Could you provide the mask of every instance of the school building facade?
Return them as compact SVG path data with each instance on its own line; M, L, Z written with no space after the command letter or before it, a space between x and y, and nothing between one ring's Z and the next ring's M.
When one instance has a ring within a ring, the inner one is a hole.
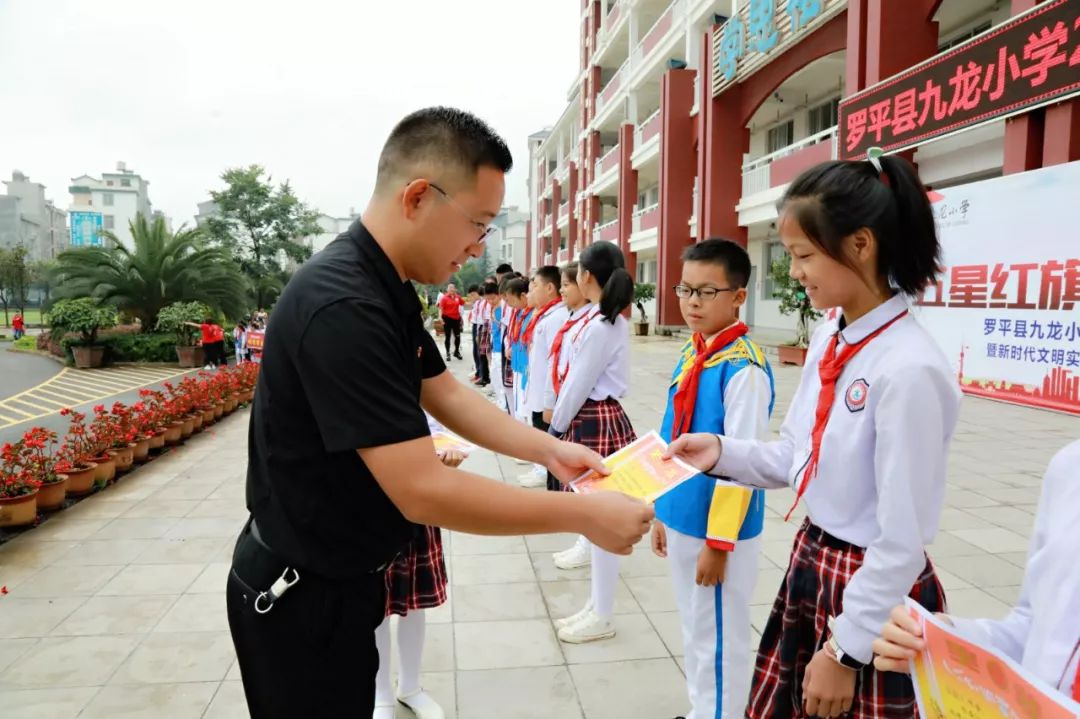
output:
M692 242L718 235L744 243L755 268L744 318L753 328L790 329L796 320L780 315L768 270L784 254L776 229L776 201L800 171L829 158L858 159L873 145L915 161L927 186L937 189L1080 159L1080 0L581 0L579 73L569 89L567 107L553 125L530 137L530 217L526 265L560 264L575 258L590 242L609 241L621 246L638 281L657 284L652 321L659 326L683 325L672 288L679 280L681 251Z

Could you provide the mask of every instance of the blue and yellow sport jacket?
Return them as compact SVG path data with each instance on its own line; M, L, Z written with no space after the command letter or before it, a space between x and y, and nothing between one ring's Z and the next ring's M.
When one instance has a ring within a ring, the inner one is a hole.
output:
M655 505L656 517L665 525L687 535L707 540L711 546L731 550L737 541L758 536L762 530L765 504L763 490L743 488L722 483L705 474L699 474L680 485L657 500ZM775 385L771 368L760 347L743 335L707 360L700 376L690 431L724 435L724 396L727 385L738 372L752 365L762 368L769 378L772 395L768 410L771 415L775 401ZM664 440L670 442L674 417L673 398L683 377L694 365L696 354L692 341L688 341L673 372L661 433Z

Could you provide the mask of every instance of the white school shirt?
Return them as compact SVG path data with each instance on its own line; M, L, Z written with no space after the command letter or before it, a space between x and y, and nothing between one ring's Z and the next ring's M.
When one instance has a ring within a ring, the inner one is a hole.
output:
M1001 620L950 618L959 632L972 641L998 649L1066 696L1071 696L1080 659L1080 565L1077 560L1080 519L1080 440L1062 449L1051 461L1045 474L1019 602L1005 618Z
M853 575L843 595L844 610L836 619L834 635L841 648L860 662L870 663L873 643L893 607L902 603L925 567L924 546L932 542L937 531L945 494L947 450L957 421L960 399L956 378L941 350L921 325L909 314L882 332L849 361L837 381L835 399L821 444L818 471L802 498L811 521L831 535L867 550L863 564ZM813 336L800 382L776 442L723 438L721 458L712 472L749 486L772 488L800 486L811 451L811 436L820 387L818 365L833 334L840 333L840 345L859 342L907 309L907 299L899 294L839 331L839 318L825 323Z
M546 409L553 408L554 404L546 406L545 397L546 384L550 381L551 363L549 357L556 334L569 316L569 312L564 302L554 307L538 322L533 334L533 340L529 350L529 380L526 386L525 406L529 412L542 412Z
M599 307L591 306L589 318L583 321L583 327L572 330L570 334L571 346L569 357L569 372L555 404L551 425L552 431L563 434L588 399L599 401L609 398L619 399L626 395L629 384L629 365L630 345L629 328L625 317L619 315L613 325L599 316Z
M579 322L564 336L558 359L552 357L545 376L544 391L544 409L554 408L557 398L552 375L552 366L557 364L560 374L565 370L572 346L572 338L583 326ZM568 312L567 317L565 321L576 320L593 309L593 305L588 302L576 310ZM561 327L556 330L556 335ZM551 340L554 341L554 333Z

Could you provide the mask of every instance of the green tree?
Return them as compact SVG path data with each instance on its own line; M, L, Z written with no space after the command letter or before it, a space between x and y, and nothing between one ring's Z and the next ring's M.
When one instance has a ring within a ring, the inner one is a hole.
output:
M37 290L40 294L40 301L43 308L47 307L51 302L51 297L54 286L54 280L57 263L55 259L33 261L30 266L30 286L32 290Z
M0 249L0 302L3 306L5 321L5 325L9 324L9 307L18 308L20 312L25 312L25 306L31 283L30 267L27 261L28 252L25 247L18 245L13 247Z
M115 326L118 321L116 307L101 304L91 297L82 297L77 299L66 299L58 301L48 314L46 320L54 332L61 334L65 332L76 332L81 334L80 342L84 345L96 344L98 331Z
M240 317L248 307L246 303L247 282L228 253L222 248L205 246L200 231L181 228L174 234L167 232L163 219L157 218L151 223L141 214L129 225L135 242L133 250L123 246L111 232L103 231L107 246L76 248L59 255L55 275L57 279L56 295L63 298L90 296L140 320L144 332L154 331L160 310L175 301L200 301L230 317Z
M298 263L310 258L311 249L298 240L322 232L316 220L318 215L297 198L287 181L275 187L270 176L263 179L265 170L256 164L245 168L231 168L220 177L226 184L226 190L210 192L218 208L218 215L207 220L205 228L210 239L230 253L250 280L256 307L266 307L272 303L289 277L285 270L289 261Z
M809 324L822 316L813 306L802 285L790 276L790 255L785 253L783 257L775 261L770 269L770 274L774 284L773 296L780 300L779 311L784 315L796 314L797 318L797 328L794 346L803 348L808 347L810 337Z

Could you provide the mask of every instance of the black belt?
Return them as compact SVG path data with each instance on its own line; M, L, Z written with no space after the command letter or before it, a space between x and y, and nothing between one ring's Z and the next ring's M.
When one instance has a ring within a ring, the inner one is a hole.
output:
M808 518L804 520L803 530L807 537L813 541L823 546L842 551L864 551L864 548L836 537L830 534L820 527L814 524Z

